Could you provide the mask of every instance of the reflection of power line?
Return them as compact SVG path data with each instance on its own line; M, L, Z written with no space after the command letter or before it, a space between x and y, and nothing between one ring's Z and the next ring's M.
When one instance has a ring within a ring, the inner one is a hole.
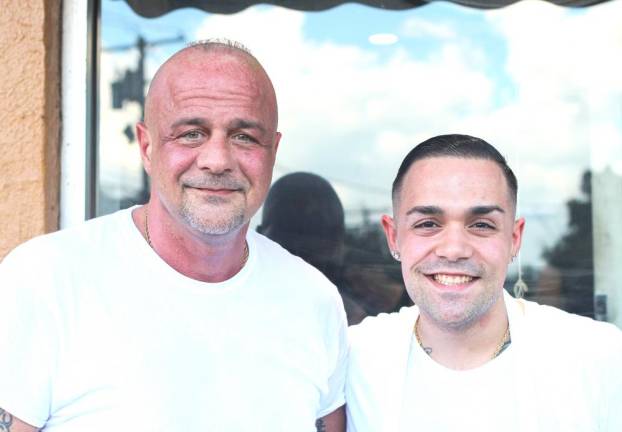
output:
M356 208L352 208L344 209L344 213L347 214L351 214L362 213L371 215L372 214L382 214L387 213L387 212L392 210L390 206L377 207L373 208L362 206L363 207Z
M136 67L135 69L126 69L122 77L116 80L111 83L112 97L112 109L120 109L126 101L133 101L139 104L141 111L140 119L144 119L145 99L145 88L146 84L145 75L146 50L160 45L184 42L185 40L184 36L180 35L174 38L163 39L148 42L141 36L138 37L136 43L132 44L103 48L104 51L111 52L123 51L137 49L139 54ZM142 181L141 190L136 198L137 203L144 202L147 200L149 187L147 174L142 169ZM135 138L133 132L132 125L126 125L124 132L130 142L133 142Z
M358 226L359 229L368 230L371 228L376 229L379 227L379 223L380 217L376 218L375 216L379 216L383 214L391 213L391 208L387 206L383 207L378 207L372 208L364 206L357 208L349 208L344 210L344 214L347 216L352 217L360 216L360 223Z
M326 179L332 184L338 184L350 189L381 195L386 197L391 193L390 189L371 185L358 182L350 180L322 174L322 176ZM287 167L282 164L276 164L275 169L280 172L290 173L302 170L300 169L294 169Z
M178 43L185 41L184 36L180 35L177 37L148 42L140 35L134 44L115 46L102 49L108 52L124 51L137 48L139 55L136 69L126 69L124 75L119 79L112 82L112 104L114 109L120 109L125 101L135 101L141 106L141 119L144 115L144 91L146 83L145 76L146 49L165 44Z
M528 210L521 211L522 216L526 218L528 224L537 227L539 227L543 235L533 236L533 241L537 239L540 245L543 249L551 246L558 239L561 234L559 231L559 224L551 221L551 219L555 219L558 217L558 213L553 211Z

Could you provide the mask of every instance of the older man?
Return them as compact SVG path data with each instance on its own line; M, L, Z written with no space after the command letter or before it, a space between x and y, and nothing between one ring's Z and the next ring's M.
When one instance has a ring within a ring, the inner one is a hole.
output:
M271 82L259 62L242 47L230 42L203 42L179 51L160 68L151 84L147 98L144 123L136 125L141 155L152 184L149 204L90 221L81 226L31 240L11 253L0 266L0 347L0 431L141 431L343 431L343 382L345 375L345 314L336 289L320 273L263 236L248 231L249 220L262 203L268 191L279 140L276 99Z
M372 318L353 328L346 394L348 413L348 431L392 432L411 430L434 431L622 431L622 332L611 324L597 322L552 308L513 298L502 290L508 264L519 251L524 225L523 218L515 219L517 180L502 155L484 140L462 135L447 135L433 138L414 148L404 159L393 184L393 217L384 216L382 222L392 254L401 263L406 289L416 305L394 314Z

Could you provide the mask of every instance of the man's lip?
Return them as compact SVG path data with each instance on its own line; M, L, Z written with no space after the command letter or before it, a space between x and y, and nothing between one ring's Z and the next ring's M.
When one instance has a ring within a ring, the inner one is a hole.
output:
M424 275L428 277L433 277L436 275L459 276L466 276L470 277L475 278L479 277L475 275L470 273L464 272L458 272L454 271L443 271L425 272Z
M226 194L241 191L241 189L218 188L209 188L199 187L187 186L188 188L193 189L204 192L216 194Z
M447 272L434 272L426 275L427 278L438 287L442 289L463 289L469 286L473 283L477 281L479 277L463 273Z

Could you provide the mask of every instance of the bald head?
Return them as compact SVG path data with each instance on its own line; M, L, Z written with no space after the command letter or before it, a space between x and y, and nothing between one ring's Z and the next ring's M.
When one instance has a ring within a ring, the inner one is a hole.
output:
M238 232L244 228L265 199L270 183L280 136L277 130L277 105L274 89L265 71L253 56L236 44L217 42L207 42L193 45L178 52L162 65L152 81L146 100L144 123L137 124L137 136L145 169L151 179L151 195L150 206L159 207L169 218L170 226L177 226L177 232L190 232L194 235L220 236Z
M179 51L172 56L158 69L151 82L145 101L145 124L149 127L157 118L157 111L164 109L170 109L169 103L174 96L174 92L184 87L209 85L209 81L224 79L236 80L241 90L254 93L272 118L274 132L277 128L278 114L276 96L272 83L264 69L258 61L242 44L232 41L215 40L195 43Z

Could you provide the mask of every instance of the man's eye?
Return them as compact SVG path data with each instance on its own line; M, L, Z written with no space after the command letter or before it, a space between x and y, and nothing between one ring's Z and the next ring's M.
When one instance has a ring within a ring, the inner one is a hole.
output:
M251 136L246 134L239 133L241 134L235 134L233 137L234 140L239 142L246 143L254 143L258 141Z
M422 221L424 222L415 223L412 228L426 229L435 228L440 226L435 222L433 221Z
M486 222L477 222L471 225L471 226L476 229L481 230L494 230L495 228L494 226Z
M198 131L191 131L184 133L182 136L182 138L190 140L197 140L201 138L202 134Z

